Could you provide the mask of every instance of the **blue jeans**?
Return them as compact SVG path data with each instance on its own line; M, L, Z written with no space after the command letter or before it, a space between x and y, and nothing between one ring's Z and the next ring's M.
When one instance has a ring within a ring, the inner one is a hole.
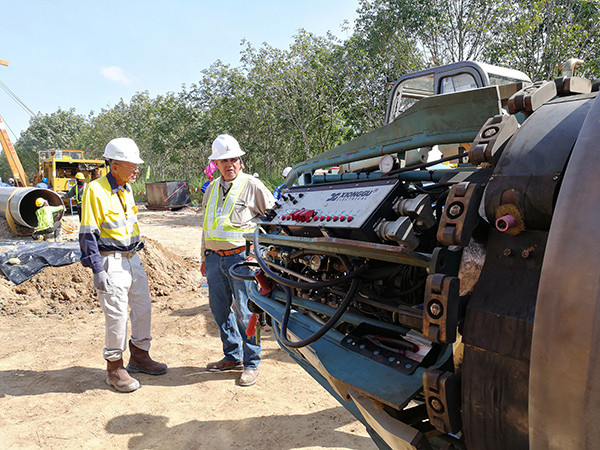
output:
M236 263L244 261L246 256L245 252L235 255L221 256L211 251L206 257L206 274L209 291L209 303L213 317L219 329L222 342L225 360L233 362L243 361L244 368L257 369L261 356L261 347L256 342L255 335L249 340L246 334L246 327L252 314L248 308L247 285L251 282L233 278L229 274L229 268ZM249 269L240 269L247 273Z

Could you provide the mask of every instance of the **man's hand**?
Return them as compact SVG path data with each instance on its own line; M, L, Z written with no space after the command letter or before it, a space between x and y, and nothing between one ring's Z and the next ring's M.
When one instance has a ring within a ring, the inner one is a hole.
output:
M93 283L95 288L99 291L109 293L113 293L113 287L110 279L106 271L101 271L101 272L93 274Z
M201 264L201 272L202 276L206 276L206 263L203 261Z

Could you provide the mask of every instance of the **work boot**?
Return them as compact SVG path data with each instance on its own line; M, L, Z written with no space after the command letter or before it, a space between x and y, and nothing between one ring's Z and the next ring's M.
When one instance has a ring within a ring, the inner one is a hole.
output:
M224 358L222 360L215 362L208 363L206 367L208 371L213 372L218 372L230 370L243 369L243 364L241 361L237 362L229 361Z
M246 387L254 385L256 382L259 374L258 369L245 368L241 375L239 379L239 385L242 386Z
M107 374L106 383L110 386L114 387L118 392L132 392L138 389L140 385L138 381L130 376L123 366L123 359L121 359L114 361L107 360Z
M150 356L148 351L143 350L135 346L130 339L129 343L129 347L131 355L126 370L131 373L144 373L152 375L159 375L167 372L167 365L165 364L154 361Z

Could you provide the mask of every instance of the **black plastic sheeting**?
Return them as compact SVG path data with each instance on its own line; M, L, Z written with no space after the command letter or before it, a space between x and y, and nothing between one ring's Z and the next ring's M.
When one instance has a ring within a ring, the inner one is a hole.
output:
M0 243L2 250L0 253L0 269L9 280L17 285L32 277L43 269L48 266L61 266L79 262L81 254L78 241L53 242L39 241L32 242L20 241L5 241ZM17 258L20 260L20 264L9 264L8 259Z

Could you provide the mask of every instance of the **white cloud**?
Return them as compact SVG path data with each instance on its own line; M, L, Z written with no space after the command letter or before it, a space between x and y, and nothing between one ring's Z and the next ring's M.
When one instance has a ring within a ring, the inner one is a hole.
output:
M110 66L108 67L101 67L100 73L106 78L111 81L122 84L127 85L131 84L132 80L121 67L117 66Z

